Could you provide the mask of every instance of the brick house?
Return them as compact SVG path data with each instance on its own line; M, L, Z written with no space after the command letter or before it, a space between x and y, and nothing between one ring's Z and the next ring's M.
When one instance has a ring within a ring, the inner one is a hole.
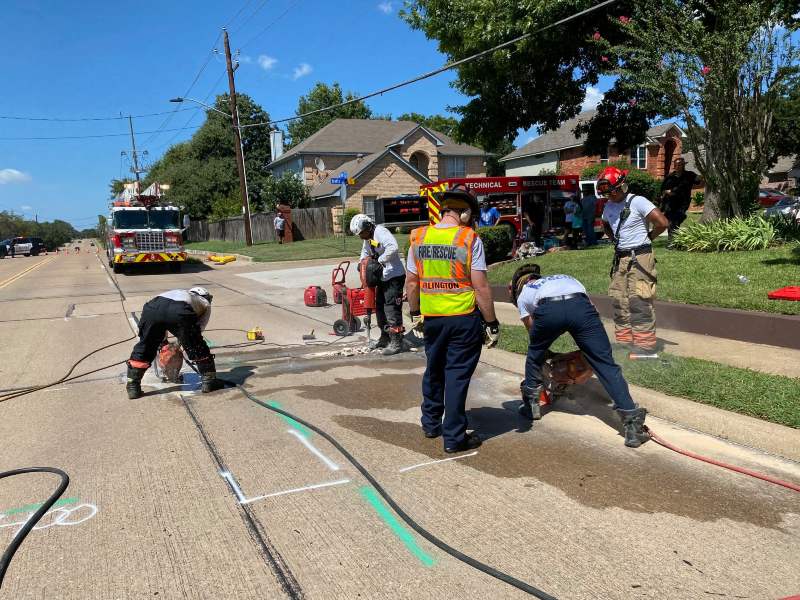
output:
M645 143L631 149L619 149L612 142L603 155L587 155L583 147L585 136L577 137L574 132L578 124L590 120L596 111L586 111L567 121L559 129L543 134L499 160L506 167L506 176L537 175L544 171L551 171L566 174L580 175L581 171L588 166L624 159L628 160L635 168L645 170L658 179L662 179L670 172L673 159L682 154L685 133L675 123L667 123L652 127L647 131Z
M446 135L409 121L346 119L336 119L320 130L273 161L267 168L278 178L286 172L296 173L309 186L311 195L317 206L341 207L340 186L330 183L329 179L344 171L356 182L347 186L347 206L374 215L374 203L378 198L406 194L418 194L420 185L450 177L476 177L485 175L486 152L476 147L457 143Z

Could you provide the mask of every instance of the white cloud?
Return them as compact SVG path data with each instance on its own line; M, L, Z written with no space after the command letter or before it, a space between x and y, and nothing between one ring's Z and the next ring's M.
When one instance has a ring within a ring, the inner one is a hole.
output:
M20 206L20 209L25 212L29 212L33 210L33 207L29 205L24 205Z
M390 1L385 1L378 4L377 8L385 14L389 15L388 14L392 13L393 9L393 3Z
M593 109L601 102L604 96L603 92L600 91L599 88L590 85L587 89L585 98L581 108L582 111L585 111Z
M300 78L310 74L313 69L309 64L305 63L301 63L299 66L294 68L293 75L293 79L296 80Z
M276 58L271 57L267 55L261 54L263 55L259 55L257 60L260 67L266 71L271 70L278 61Z
M251 64L253 63L253 59L251 56L247 55L241 55L238 57L238 61L243 64Z
M27 174L15 169L7 168L5 169L0 169L0 184L17 183L22 183L29 182L32 178Z

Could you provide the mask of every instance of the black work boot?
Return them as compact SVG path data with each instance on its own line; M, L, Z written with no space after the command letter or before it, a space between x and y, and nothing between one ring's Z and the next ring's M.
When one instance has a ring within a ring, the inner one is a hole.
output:
M539 402L539 396L542 389L542 386L532 387L526 386L524 380L520 385L522 397L522 402L518 409L519 414L525 418L531 420L537 420L541 419L541 412Z
M478 447L482 444L482 439L474 432L472 433L467 433L462 441L452 446L445 446L445 453L455 453L462 452L474 449Z
M617 410L620 415L623 425L626 446L636 448L649 438L648 434L644 431L643 427L647 411L643 407L638 407L632 410Z
M389 356L397 354L403 352L405 349L403 343L403 332L395 332L393 331L389 333L390 340L388 346L381 352L385 356Z
M201 389L201 393L208 393L223 389L226 387L224 382L216 377L216 371L210 371L202 374Z
M381 349L385 348L389 345L390 339L389 334L383 330L378 340L374 340L370 342L369 347L370 350Z
M127 371L127 380L126 389L129 399L137 399L143 396L143 391L141 387L141 381L146 371L146 368L142 368L132 367L128 362Z

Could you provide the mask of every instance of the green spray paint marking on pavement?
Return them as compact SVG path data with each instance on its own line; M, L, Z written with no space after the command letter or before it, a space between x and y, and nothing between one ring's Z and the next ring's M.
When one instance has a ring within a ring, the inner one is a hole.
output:
M373 488L369 486L361 486L360 491L361 495L368 501L378 514L381 519L389 526L392 531L404 544L411 553L424 565L428 567L433 567L436 563L435 559L426 553L417 543L412 533L399 522L395 516L386 506L381 500Z
M43 503L36 503L34 504L30 504L20 507L7 510L1 513L0 514L9 515L35 511L43 505ZM60 499L53 504L53 507L62 506L68 504L76 503L80 500L76 497L71 498Z
M214 341L207 338L205 340L209 348L213 348L217 345Z
M302 435L307 438L311 437L312 433L311 431L300 423L290 417L280 414L279 416ZM271 401L267 402L268 405L276 408L283 409L282 405L276 401Z

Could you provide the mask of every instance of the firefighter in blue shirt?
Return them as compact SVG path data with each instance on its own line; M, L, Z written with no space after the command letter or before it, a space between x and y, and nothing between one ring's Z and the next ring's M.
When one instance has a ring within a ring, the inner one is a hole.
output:
M539 265L531 264L519 268L514 274L511 287L512 298L530 335L525 371L525 379L521 386L522 398L520 414L532 420L541 418L538 400L542 385L542 369L550 345L565 332L569 332L612 400L623 422L626 447L638 447L648 437L643 428L646 410L636 405L632 398L620 368L613 360L611 345L599 315L590 301L582 284L568 275L558 274L541 277Z

